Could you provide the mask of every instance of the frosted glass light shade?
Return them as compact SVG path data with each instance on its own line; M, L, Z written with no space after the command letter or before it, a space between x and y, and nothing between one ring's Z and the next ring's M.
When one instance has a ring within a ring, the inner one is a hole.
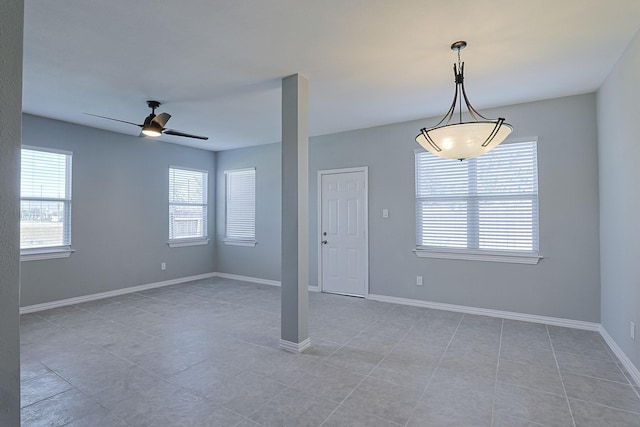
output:
M416 138L416 142L430 152L442 158L462 160L476 157L486 153L494 148L504 141L512 131L512 126L506 123L502 123L489 143L484 144L496 128L496 122L492 121L486 121L484 122L473 122L461 123L438 127L427 130L423 130Z
M153 137L157 137L161 135L162 134L161 129L160 129L152 124L151 124L144 126L142 129L142 133L147 136Z

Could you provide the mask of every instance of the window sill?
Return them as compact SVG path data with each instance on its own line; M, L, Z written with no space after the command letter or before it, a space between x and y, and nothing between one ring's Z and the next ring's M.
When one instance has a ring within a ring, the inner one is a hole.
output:
M492 262L513 263L534 265L538 263L542 256L535 254L500 253L498 252L459 252L440 250L415 249L414 252L417 257L422 258L433 258L459 260L484 261Z
M251 247L255 247L257 243L255 240L240 240L228 239L224 239L223 241L225 245L234 246Z
M168 246L172 248L176 247L180 247L197 246L206 245L209 243L209 239L186 239L184 240L174 240L167 242Z
M70 256L73 251L69 248L62 249L57 249L35 250L21 251L20 261L31 261L51 259L66 258L70 257Z

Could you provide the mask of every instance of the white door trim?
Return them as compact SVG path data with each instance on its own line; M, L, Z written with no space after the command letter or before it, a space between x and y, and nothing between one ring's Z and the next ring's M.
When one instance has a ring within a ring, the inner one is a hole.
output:
M365 247L365 255L364 259L365 265L365 290L364 297L368 299L369 291L369 248L368 215L368 165L361 167L357 167L336 169L324 170L319 170L317 177L317 222L318 272L318 287L321 293L323 289L322 267L323 263L322 256L322 204L322 177L325 175L358 172L364 172L365 181L364 208Z

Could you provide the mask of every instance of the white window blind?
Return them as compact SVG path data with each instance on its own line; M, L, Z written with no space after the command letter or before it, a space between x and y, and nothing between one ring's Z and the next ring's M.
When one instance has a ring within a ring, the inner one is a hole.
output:
M71 173L72 153L59 152L30 147L21 149L21 195L20 218L20 247L23 253L34 253L54 249L70 249L71 241Z
M416 174L416 221L417 225L416 244L418 249L443 249L457 251L503 251L517 253L537 254L539 249L537 153L537 143L533 141L503 144L483 156L461 162L442 159L427 152L416 152L415 160Z
M245 169L225 171L226 185L226 236L225 241L234 241L255 242L255 200L256 194L255 190L256 180L255 168Z
M169 240L190 239L206 239L207 235L207 187L208 175L207 171L202 171L170 167L169 172Z

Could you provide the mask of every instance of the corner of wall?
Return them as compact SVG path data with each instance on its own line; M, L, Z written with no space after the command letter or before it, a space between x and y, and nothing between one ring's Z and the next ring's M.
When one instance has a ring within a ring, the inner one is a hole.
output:
M640 180L640 170L637 166L637 160L640 156L640 146L637 142L640 131L640 123L637 119L637 101L640 97L640 87L636 83L640 68L640 34L639 30L597 92L597 108L600 226L601 302L601 321L603 329L614 344L637 369L640 365L640 336L634 340L630 335L630 322L640 325L640 264L636 261L640 250L640 229L637 225L637 213L640 208L640 199L628 195L637 193L637 184Z

